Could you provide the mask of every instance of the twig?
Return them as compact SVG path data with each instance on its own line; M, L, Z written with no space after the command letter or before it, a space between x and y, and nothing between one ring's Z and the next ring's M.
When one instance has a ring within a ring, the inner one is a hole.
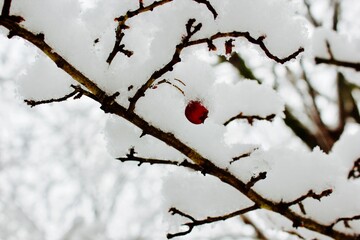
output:
M205 174L204 169L195 164L190 162L186 159L181 162L177 161L161 159L149 158L145 158L136 156L135 157L136 153L133 147L129 149L129 154L126 155L126 157L120 157L115 159L122 161L120 162L129 162L133 161L134 162L138 162L138 166L140 166L145 163L146 164L155 165L153 164L164 165L169 165L180 166L192 169L193 170L198 171L204 174Z
M340 6L340 1L335 1L334 6L333 21L333 30L335 31L339 30L337 28L338 26L339 18L340 10L339 12Z
M182 42L176 46L176 48L172 58L165 66L158 70L154 72L146 82L146 83L141 86L138 90L133 97L129 98L130 104L128 110L130 112L134 111L136 103L141 97L145 96L145 91L159 78L166 73L173 70L174 65L181 61L180 55L183 49L187 46L189 42L191 37L201 29L202 25L201 23L194 25L196 20L194 19L189 19L186 25L186 35L182 38Z
M254 210L259 209L259 206L255 205L224 215L216 217L207 217L206 219L198 220L188 214L185 213L175 208L171 208L169 211L172 215L176 214L189 219L191 221L182 225L184 225L188 227L189 228L185 231L180 232L172 234L170 233L167 234L167 238L169 239L189 234L193 229L194 227L202 225L220 221L223 221L233 217L241 215Z
M332 192L332 189L328 189L326 190L325 190L319 194L316 193L312 190L308 190L310 191L306 194L290 202L281 202L278 204L279 208L284 210L288 208L293 205L299 204L300 203L304 200L308 198L312 198L317 200L320 201L321 199L321 198L329 196ZM301 212L305 212L304 208ZM280 211L282 211L281 209Z
M351 68L355 70L356 71L360 71L360 61L359 63L344 61L333 59L327 59L319 57L315 57L315 63L318 64L326 64L338 66L343 67Z
M205 4L206 6L213 15L215 20L217 18L218 14L214 8L208 0L193 0L196 2L200 4Z
M331 49L330 43L327 41L326 40L326 45L328 53L330 57L329 59L319 57L315 57L315 59L314 59L316 64L328 64L342 67L346 67L354 69L356 71L360 71L360 62L358 63L345 61L337 60L334 56Z
M272 122L276 115L274 114L269 115L265 117L255 116L245 116L241 111L241 113L233 117L232 117L223 124L225 126L226 126L231 122L238 119L246 119L251 126L255 120L264 120Z
M115 18L115 21L118 21L118 27L117 27L115 32L116 34L116 38L114 46L106 61L107 63L111 64L117 53L120 52L127 56L127 57L131 57L133 53L132 51L128 50L125 49L125 45L121 43L124 36L124 35L123 31L131 27L125 24L127 20L135 16L148 11L152 11L156 8L165 4L174 1L172 0L164 0L156 1L151 4L150 5L145 7L142 0L139 0L139 8L135 10L131 11L129 11L124 15L121 16L117 18Z
M3 6L2 10L1 15L5 17L8 16L9 16L10 12L10 9L12 0L4 0Z
M247 152L235 157L234 156L232 161L230 161L230 164L234 163L234 162L239 160L240 159L247 157L249 157L252 153L258 149L258 147L255 148L251 150L252 151Z
M165 79L162 80L153 85L152 88L155 89L161 84L165 83L171 85L171 86L176 88L181 94L185 96L185 94L183 90L179 87L176 85ZM181 81L177 79L174 79L181 83L185 86L185 84Z
M251 177L250 181L245 185L247 186L245 186L247 190L250 190L255 184L261 180L262 180L266 179L267 173L268 172L261 172L256 176Z
M345 217L337 219L335 222L330 225L331 228L335 227L333 226L340 222L344 222L345 227L350 228L349 221L360 220L360 215L356 215L352 217ZM358 239L357 237L356 239ZM358 236L359 238L359 235Z
M45 104L47 104L55 102L61 102L65 101L74 96L74 99L76 99L80 98L83 94L79 89L79 87L77 86L72 85L70 86L74 88L74 91L60 98L55 98L57 99L52 98L52 99L36 101L37 100L31 100L25 99L24 102L28 104L26 105L30 105L30 107L34 107L38 105Z
M213 35L208 38L204 38L190 41L187 46L197 45L205 43L209 44L210 42L213 46L213 40L221 38L235 37L234 38L242 37L246 38L249 42L253 44L258 45L269 58L277 62L282 64L292 59L295 59L300 53L304 51L304 48L301 47L296 51L288 56L284 58L280 58L272 54L269 50L264 43L264 41L266 37L265 36L261 36L257 38L252 37L249 32L242 32L235 31L231 32L219 32Z

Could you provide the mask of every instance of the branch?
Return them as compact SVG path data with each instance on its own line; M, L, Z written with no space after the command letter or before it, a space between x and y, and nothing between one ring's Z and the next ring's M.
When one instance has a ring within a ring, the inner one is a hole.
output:
M215 20L217 18L218 14L214 8L208 0L192 0L200 4L205 4L206 6L213 15Z
M272 122L276 115L274 114L269 115L265 117L255 116L245 116L241 111L241 113L233 117L232 117L223 124L225 126L226 126L231 122L238 119L246 119L251 126L255 120L264 120Z
M334 59L327 59L319 57L315 57L315 63L318 64L326 64L338 66L343 67L351 68L355 70L356 71L360 71L360 61L359 63L343 61Z
M321 199L321 198L329 196L332 192L332 189L329 189L325 190L319 194L316 193L312 190L308 190L310 191L306 194L290 202L280 202L278 205L280 213L282 211L283 211L291 206L298 204L299 204L302 213L305 213L305 211L304 207L301 202L306 199L308 198L312 198L317 200L320 201ZM304 225L299 221L294 221L293 224L294 227L298 227Z
M197 165L192 163L187 160L186 159L181 162L177 161L160 159L150 158L144 158L135 156L136 152L135 152L134 148L129 149L130 152L125 156L127 157L120 157L115 159L122 161L120 162L132 162L130 161L138 162L138 166L140 166L145 163L152 165L156 164L161 165L169 165L186 167L196 171L198 171L204 174L204 169L203 169Z
M18 36L29 42L38 48L54 62L59 68L63 70L76 81L87 89L88 96L101 104L108 112L123 118L130 122L141 129L146 133L156 138L177 150L190 159L194 163L206 171L206 173L216 177L226 184L230 185L239 191L244 194L261 208L271 210L280 213L285 217L293 221L301 222L302 226L306 228L326 235L336 239L349 240L354 239L354 235L349 234L332 229L325 225L308 218L303 217L290 209L280 209L277 203L275 203L263 197L252 189L248 190L246 184L233 175L228 171L217 166L208 159L200 154L195 150L181 141L170 132L166 132L152 125L134 112L130 112L123 106L114 101L107 101L107 98L111 100L114 95L110 95L96 85L93 80L88 78L60 55L47 44L44 39L33 33L21 26L14 20L10 17L0 16L0 25L11 31L13 36Z
M219 32L215 34L208 38L204 38L191 41L188 44L188 46L196 45L206 43L209 45L210 42L213 46L213 40L221 38L226 38L233 37L235 38L242 37L246 38L249 42L253 44L258 45L269 58L277 62L282 64L292 59L295 59L300 53L304 51L304 48L301 47L296 51L288 56L284 58L280 58L272 54L269 50L264 43L264 41L266 37L265 36L261 36L257 38L257 39L251 36L249 32L240 32L235 31L231 32L227 32L223 33Z
M83 93L80 89L82 89L78 86L71 85L74 89L74 91L68 94L63 97L55 99L41 100L40 101L30 100L25 99L24 102L31 106L32 107L34 107L38 105L51 103L56 102L61 102L65 101L74 96L73 100L74 99L78 99L82 97Z
M10 9L12 0L4 0L3 6L2 10L1 15L5 17L5 16L9 16L10 12Z
M181 43L177 45L174 53L172 58L165 66L158 70L154 72L146 82L146 83L141 86L135 94L134 96L129 99L130 103L128 110L131 112L134 111L136 103L141 97L145 96L145 91L149 88L150 88L153 83L164 74L173 70L174 65L181 61L180 55L182 51L188 44L192 36L201 29L202 25L201 23L194 25L196 20L194 19L189 19L186 25L186 34L183 38Z
M247 183L246 183L245 187L246 185L246 189L250 190L258 181L263 180L266 178L267 174L267 172L261 172L256 176L251 177L250 181Z
M350 228L349 221L360 220L360 215L355 215L357 216L349 217L345 217L337 219L335 222L330 225L331 228L335 227L333 226L340 222L344 222L344 224L346 228ZM358 239L357 237L356 239Z
M226 220L233 217L241 215L254 210L259 209L259 208L255 203L255 205L224 215L216 217L207 217L206 219L198 220L188 214L185 213L175 208L171 208L169 211L172 215L176 214L189 219L191 221L182 225L184 225L188 227L189 228L185 231L172 234L170 233L167 234L167 238L169 239L189 234L193 229L194 227L202 225Z
M316 64L326 64L338 66L343 67L351 68L355 70L356 71L360 71L360 62L357 63L353 62L343 61L335 59L335 58L333 55L329 42L327 40L326 44L330 58L328 59L320 57L315 57L315 59L314 59Z
M116 38L114 46L112 51L109 55L106 61L107 63L111 64L111 63L118 52L122 53L128 57L132 56L133 52L125 49L125 45L121 43L124 36L124 35L123 31L129 28L130 28L127 24L126 26L126 21L131 18L145 12L152 11L156 8L165 4L174 1L172 0L164 0L156 1L149 5L145 7L142 0L139 0L139 8L135 10L131 11L128 11L126 14L121 16L117 18L115 18L115 21L118 21L118 26L115 32L116 34Z
M234 156L232 161L230 161L230 164L234 163L234 162L239 160L240 159L247 157L249 157L254 151L258 150L258 147L255 147L255 148L248 152L247 152L235 157Z

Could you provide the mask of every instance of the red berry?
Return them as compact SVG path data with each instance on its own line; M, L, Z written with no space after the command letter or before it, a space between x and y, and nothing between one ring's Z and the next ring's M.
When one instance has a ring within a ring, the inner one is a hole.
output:
M190 101L187 105L185 109L185 115L186 117L191 123L196 124L202 124L208 116L208 109L199 101Z

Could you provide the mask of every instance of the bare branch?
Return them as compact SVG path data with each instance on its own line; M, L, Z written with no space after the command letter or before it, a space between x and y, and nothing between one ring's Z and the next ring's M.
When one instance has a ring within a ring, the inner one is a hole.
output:
M136 153L133 147L129 149L129 154L126 155L126 157L120 157L115 159L122 161L120 162L129 162L133 161L134 162L138 162L138 166L140 166L145 163L145 164L156 165L154 164L163 165L167 165L180 166L192 169L193 170L198 171L204 174L204 169L203 169L197 165L192 163L187 160L186 159L181 162L172 160L159 159L151 158L145 158L136 156L135 157Z
M36 107L35 106L43 104L47 104L57 102L61 102L65 101L74 96L74 99L76 99L80 98L83 94L79 89L80 89L79 86L70 85L74 88L74 91L68 94L63 97L54 99L42 100L38 101L34 100L28 100L26 99L23 101L32 107Z
M246 157L249 157L254 151L258 149L257 147L252 150L248 152L247 152L235 157L234 156L232 161L230 161L230 164L232 164L232 163Z
M135 10L131 11L129 11L124 15L121 16L117 18L115 18L115 21L118 21L118 26L116 30L116 38L114 46L106 61L107 63L111 64L117 53L120 52L127 56L127 57L131 57L133 53L132 51L128 50L125 49L125 45L121 43L124 36L124 35L123 31L131 27L125 24L127 20L135 16L145 12L152 11L156 8L165 4L174 1L172 0L164 0L156 1L151 4L150 5L145 7L143 3L143 0L139 0L139 8Z
M215 20L217 18L218 14L214 8L208 0L192 0L194 1L201 4L205 4L206 6L213 15Z
M246 119L251 126L255 120L264 120L272 122L276 115L274 114L269 115L265 117L255 116L245 116L241 111L241 113L233 117L226 121L223 125L226 126L231 122L238 119Z
M332 52L331 47L328 41L327 40L326 44L330 58L328 59L320 57L315 57L315 59L314 59L316 64L326 64L338 66L343 67L351 68L355 70L356 71L360 71L360 62L356 63L357 62L350 62L346 61L338 60L334 57Z
M320 201L321 199L321 198L329 196L332 192L332 189L329 189L325 190L319 194L316 193L312 190L308 190L310 191L306 194L290 202L281 202L277 205L281 208L279 209L286 209L293 205L299 204L304 200L308 198L312 198L317 200ZM302 210L303 214L305 211L304 207Z
M5 17L5 16L9 16L10 12L10 9L12 0L4 0L3 6L2 10L1 15Z
M338 26L340 11L340 1L335 1L334 6L333 21L333 30L336 31L338 30Z
M207 217L206 219L198 220L188 214L185 213L175 208L171 208L169 211L172 215L176 214L189 219L191 221L182 225L184 225L188 227L189 228L185 231L172 234L171 233L167 234L167 238L169 239L189 234L193 229L194 227L202 225L220 221L223 221L236 216L239 216L248 212L253 211L260 208L256 204L255 205L224 215L216 217Z
M349 221L360 220L360 215L356 215L352 217L345 217L337 219L334 223L330 225L331 228L335 227L333 226L340 222L343 222L345 226L345 227L350 228ZM360 237L360 235L357 236ZM358 239L357 237L356 239Z
M327 59L319 57L315 57L315 63L318 64L326 64L333 65L341 67L345 67L354 69L356 71L360 71L360 61L359 63L344 61L333 59Z
M129 99L130 103L128 110L131 112L135 109L136 102L142 97L145 96L145 91L149 88L150 88L153 83L164 74L173 70L174 65L181 61L180 55L182 51L188 44L192 36L201 29L202 25L201 23L194 25L196 20L194 19L189 19L186 25L186 34L183 38L181 43L177 45L174 53L172 58L165 66L158 70L154 72L146 82L146 83L141 86L135 94L134 96Z
M250 190L258 181L263 180L266 178L267 174L267 172L261 172L256 176L251 177L250 181L246 184L246 189Z
M213 40L223 38L227 38L232 37L237 38L242 37L246 38L249 42L253 44L258 45L269 58L277 62L282 64L292 59L295 59L300 53L304 51L304 48L301 47L296 51L288 56L284 58L280 58L272 54L265 44L264 45L265 36L261 36L257 38L252 37L249 32L242 32L234 31L232 32L227 32L223 33L219 32L213 35L208 38L204 38L190 41L188 44L188 46L196 45L206 43L209 45L209 41L213 46Z

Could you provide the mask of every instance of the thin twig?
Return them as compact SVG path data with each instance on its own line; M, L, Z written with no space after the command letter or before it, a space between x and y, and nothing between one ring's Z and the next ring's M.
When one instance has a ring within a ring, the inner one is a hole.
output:
M129 50L125 49L125 45L121 43L124 36L124 35L123 31L129 28L130 28L127 24L126 26L126 21L131 18L145 12L152 11L156 8L165 4L174 1L172 0L166 0L156 1L149 5L145 7L142 0L139 0L139 8L135 10L131 11L129 11L124 15L121 16L117 18L115 18L115 21L118 21L118 27L117 27L115 32L116 34L116 38L115 43L113 49L110 53L106 61L107 63L111 64L117 53L120 52L127 56L127 57L131 57L133 54L133 52Z
M246 189L249 190L258 182L261 180L262 180L266 179L267 173L268 172L261 172L256 176L252 176L248 183L246 183Z
M160 159L150 158L146 158L135 156L136 154L134 148L129 148L129 153L125 156L127 157L120 157L115 159L122 161L120 162L129 162L133 161L134 162L138 162L138 166L141 166L142 164L159 165L167 165L180 166L192 169L193 170L198 171L204 174L204 169L195 164L190 162L186 159L180 162L179 161Z
M217 18L218 14L214 8L208 0L192 0L200 4L205 4L206 6L213 15L215 20Z
M204 219L200 220L196 220L195 218L190 215L183 212L175 208L171 208L169 211L172 215L176 214L189 219L191 221L182 225L184 225L188 227L188 229L184 231L172 234L170 233L167 234L167 238L169 239L189 234L193 229L194 227L202 225L216 222L223 221L236 216L239 216L248 212L253 211L260 208L256 204L255 205L236 211L225 215L214 217L208 217Z
M261 36L257 38L252 37L249 32L242 32L234 31L232 32L219 32L213 35L208 38L204 38L190 41L188 44L188 46L203 44L204 43L209 44L209 43L213 44L213 40L223 38L227 38L232 37L237 38L242 37L246 38L249 42L253 44L258 45L269 58L277 62L282 64L296 58L298 55L304 51L304 47L300 47L299 49L288 56L283 58L280 58L272 54L265 44L264 41L266 37L265 36Z
M269 115L265 117L255 116L257 115L251 116L249 116L243 115L242 111L241 113L233 117L232 117L223 124L225 126L226 126L231 122L238 119L246 119L251 126L255 120L262 120L268 121L272 122L276 115L274 114Z
M328 189L323 191L319 194L315 193L313 190L309 190L308 193L292 201L288 202L280 202L278 205L280 209L284 209L284 210L290 207L291 206L301 203L304 200L308 198L312 198L317 200L320 201L321 199L321 198L329 196L332 192L332 189Z
M83 94L79 91L78 87L72 85L72 86L74 89L74 91L60 98L55 98L44 100L37 101L35 100L31 100L25 99L24 102L28 104L26 105L30 105L30 107L34 107L38 105L45 104L47 104L57 102L61 102L65 101L74 96L74 99L77 99L81 97L82 95Z
M331 228L335 227L333 226L340 222L344 222L345 227L350 228L349 221L360 220L360 215L356 215L352 217L345 217L337 219L335 222L330 225ZM356 239L358 239L357 237Z

